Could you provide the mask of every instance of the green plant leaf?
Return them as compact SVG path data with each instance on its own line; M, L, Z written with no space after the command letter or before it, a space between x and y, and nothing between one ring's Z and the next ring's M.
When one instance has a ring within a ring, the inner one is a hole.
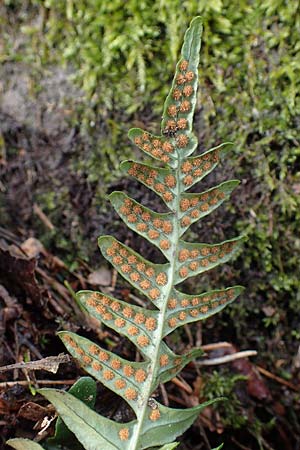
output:
M165 292L164 286L168 283L170 264L155 264L145 259L139 254L127 246L111 236L101 236L98 240L99 246L103 255L129 283L145 295L159 308L163 303Z
M219 312L229 304L233 302L245 289L241 286L234 286L221 290L216 290L197 295L186 295L174 289L172 298L169 299L168 304L168 312L164 328L164 337L178 327L184 324L205 319L218 312Z
M125 434L130 436L133 430L134 422L124 424L120 424L104 417L98 414L81 401L72 395L61 390L43 388L38 391L49 400L54 406L57 412L66 425L75 435L78 440L79 440L86 450L119 450L122 444L122 449L126 450L128 448L127 441L121 438Z
M147 358L152 351L152 342L153 334L157 326L158 316L158 312L155 310L150 311L145 308L132 305L101 293L89 291L81 291L77 294L79 300L89 313L109 327L121 334L125 336L135 344Z
M94 408L96 397L96 382L92 378L88 377L82 377L75 382L68 392L78 399L82 400L85 404L91 408ZM74 434L70 432L60 417L58 417L55 427L55 432L54 436L46 441L46 448L53 447L53 445L66 445L71 448L75 450L82 449L82 447L75 438Z
M91 341L74 333L68 332L60 332L59 336L72 355L77 358L80 356L81 363L86 371L95 378L103 383L107 387L126 400L131 407L137 412L141 399L144 384L147 380L147 376L149 363L145 362L136 363L122 358L98 346Z
M141 448L144 449L154 445L161 445L169 442L181 434L192 424L199 414L205 407L209 406L218 401L223 400L223 398L213 399L193 408L179 409L168 408L156 402L153 404L152 408L148 407L147 419L145 419L141 438Z
M173 450L178 447L179 443L177 442L172 442L174 443L167 444L160 448L159 450Z
M17 438L13 438L15 439L11 439L6 442L7 444L17 450L44 450L42 446L39 444L31 440L27 439Z
M176 274L175 285L183 281L187 278L197 275L213 268L220 264L228 261L231 257L235 255L240 248L241 244L245 241L245 237L240 237L226 241L214 245L212 244L194 244L183 241L179 241L178 250L178 261L176 261ZM185 257L180 257L182 253Z
M173 230L173 226L174 214L170 213L157 213L148 208L145 207L122 192L114 191L109 197L109 198L115 209L128 227L132 229L160 249L169 261L171 257L171 249L170 236Z
M173 171L168 168L162 168L134 161L128 161L123 161L120 166L122 170L126 171L131 177L133 177L150 189L162 198L162 199L171 210L175 207L175 201L177 181Z

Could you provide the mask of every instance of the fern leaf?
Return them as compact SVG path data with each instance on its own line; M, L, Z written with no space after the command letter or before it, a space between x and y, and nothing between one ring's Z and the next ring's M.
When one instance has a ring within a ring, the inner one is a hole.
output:
M143 359L139 362L133 362L120 357L85 338L70 332L60 332L59 336L69 351L81 364L88 373L125 400L135 413L136 419L126 424L120 424L99 415L69 393L46 389L40 390L54 405L62 419L86 449L112 449L139 450L161 446L161 450L170 450L178 444L173 441L191 425L201 410L219 399L212 400L195 407L182 410L167 407L157 402L152 396L159 383L164 383L176 376L186 364L203 354L202 349L192 349L182 355L176 355L163 339L181 325L204 319L219 311L236 299L243 289L240 285L192 295L177 290L177 285L188 278L202 273L226 262L237 253L244 238L239 237L215 244L185 242L181 237L191 225L214 210L229 198L238 181L230 180L199 193L186 192L214 169L228 150L230 143L224 143L194 157L190 156L197 147L197 137L192 133L193 117L197 97L198 69L202 27L201 17L195 17L187 31L169 95L165 101L160 135L155 135L145 130L134 128L129 131L129 137L136 146L164 167L160 167L135 161L124 161L122 167L126 172L160 196L170 211L163 213L155 212L120 191L110 194L111 203L126 225L160 250L166 259L165 264L157 264L147 260L140 254L111 236L99 237L99 247L104 257L113 265L120 275L151 302L151 308L132 305L100 292L80 291L77 295L78 300L89 314L131 341L139 351Z
M15 438L7 441L7 444L13 448L17 450L43 450L43 447L39 444L28 439L19 438Z
M38 391L49 400L55 407L59 415L67 426L75 435L86 450L120 450L120 448L127 450L129 437L133 432L135 422L121 424L101 416L91 409L83 402L72 395L60 390L43 388Z
M181 409L168 408L156 402L151 405L147 410L147 417L144 421L141 439L142 444L140 448L146 449L152 446L165 444L171 440L169 439L174 439L181 434L192 424L199 414L200 411L214 403L221 400L221 397L204 403L193 408Z

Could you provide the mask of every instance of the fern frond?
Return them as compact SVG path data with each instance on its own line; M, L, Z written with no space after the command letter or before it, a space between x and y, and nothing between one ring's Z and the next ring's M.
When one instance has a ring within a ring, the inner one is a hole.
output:
M209 270L229 260L239 249L244 238L240 237L215 244L189 243L181 238L191 225L213 211L227 199L238 184L237 180L226 181L200 193L186 192L213 170L227 151L230 143L222 144L194 157L190 156L197 147L197 139L192 130L197 89L199 56L202 28L201 17L195 17L187 31L171 89L164 106L160 136L137 128L129 130L129 137L144 153L166 167L159 167L135 161L123 161L122 169L159 195L170 211L166 213L155 212L121 192L114 192L109 197L113 206L126 225L160 250L166 259L166 264L157 264L147 260L140 254L111 236L99 237L99 247L104 257L113 265L120 275L151 302L152 309L133 305L100 292L80 291L77 295L78 300L89 314L128 339L136 346L143 358L142 362L131 362L74 333L64 331L58 334L69 351L81 364L87 372L125 400L135 413L136 419L126 424L120 424L97 414L77 399L64 392L46 389L40 390L54 405L65 423L87 450L118 449L139 450L157 446L167 449L175 448L174 439L189 427L202 409L216 400L183 410L166 407L152 398L153 393L160 383L164 383L173 378L191 360L202 355L202 349L193 349L183 355L176 355L163 339L180 326L206 318L218 312L237 298L243 289L240 285L192 295L177 290L176 286L186 279Z

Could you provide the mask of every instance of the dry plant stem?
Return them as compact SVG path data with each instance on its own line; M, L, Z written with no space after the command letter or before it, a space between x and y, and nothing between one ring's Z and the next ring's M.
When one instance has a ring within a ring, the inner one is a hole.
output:
M203 351L209 351L222 348L231 348L232 346L233 345L227 342L217 342L219 343L215 343L204 345L201 346L201 347Z
M193 392L193 390L185 380L181 380L177 377L176 377L171 380L175 385L176 385L182 390L183 390L189 394L191 395Z
M246 350L248 351L243 351L217 358L208 359L196 362L196 365L201 366L206 366L217 365L227 363L239 359L257 355L257 351L251 350Z
M33 208L34 213L35 213L48 229L51 230L51 231L55 229L54 225L52 223L41 209L36 203L34 203Z
M73 385L76 381L76 379L73 379L69 380L37 380L33 383L37 386L48 385ZM18 381L11 381L1 382L0 384L0 388L14 387L14 386L18 385L23 386L27 386L33 382L31 381L24 380Z
M261 374L271 379L272 379L296 392L300 392L300 386L297 386L278 376L273 374L267 370L262 367L258 366L256 366L256 367Z
M2 366L0 368L0 372L8 371L11 370L16 369L39 370L43 370L51 372L56 373L61 363L66 363L70 361L70 356L62 353L57 356L48 357L35 361L23 362Z

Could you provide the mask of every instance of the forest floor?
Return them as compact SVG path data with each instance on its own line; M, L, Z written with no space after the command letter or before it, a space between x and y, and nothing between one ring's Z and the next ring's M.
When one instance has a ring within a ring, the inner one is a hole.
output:
M84 372L73 359L60 363L60 355L67 352L55 333L63 329L77 332L121 354L134 354L130 344L105 327L97 327L78 309L72 292L82 289L101 289L119 298L134 302L132 292L97 255L96 238L103 232L111 233L139 249L150 260L153 254L141 239L136 240L117 219L109 208L95 206L98 184L89 181L84 171L74 170L72 159L82 151L87 152L88 144L69 119L70 110L61 103L67 92L74 105L77 92L68 84L65 72L53 72L34 96L30 96L30 84L20 65L6 65L1 77L2 101L0 112L0 139L1 143L0 176L1 207L0 247L0 447L5 449L5 440L17 436L40 439L53 433L53 423L47 430L43 430L43 419L53 413L44 398L34 391L39 387L52 387L68 389ZM287 405L299 400L300 387L268 371L261 362L255 363L251 359L236 359L223 366L214 365L213 359L235 354L240 344L220 322L189 328L173 344L174 350L183 351L186 346L218 344L207 348L206 359L212 359L211 366L200 371L192 362L185 368L180 376L167 384L165 389L156 393L162 401L178 407L187 407L205 400L217 390L216 386L209 392L207 372L212 383L219 384L219 393L229 394L230 401L220 409L207 408L194 425L181 439L181 449L210 449L224 441L224 449L267 450L300 450L300 428L296 410L288 411ZM126 420L128 412L124 403L112 393L99 385L96 409L109 417ZM106 190L127 189L129 181L120 179L106 186ZM57 373L47 371L43 360L48 357L56 357ZM300 355L290 352L294 370L299 370ZM242 348L256 349L252 341L245 347L247 336ZM26 365L30 360L39 362L35 368ZM148 193L140 190L138 196L145 199ZM208 337L203 341L202 334L205 326ZM130 189L141 189L131 183ZM26 363L21 369L19 363Z

